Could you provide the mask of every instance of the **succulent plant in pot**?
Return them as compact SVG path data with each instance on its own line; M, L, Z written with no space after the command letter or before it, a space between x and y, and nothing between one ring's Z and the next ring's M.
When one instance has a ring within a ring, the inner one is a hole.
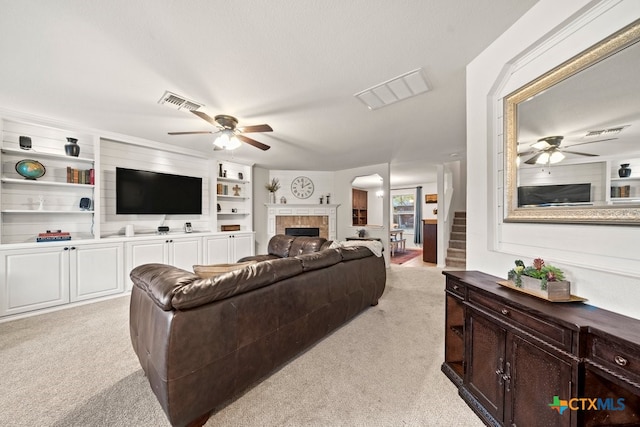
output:
M530 292L535 293L551 300L565 300L570 298L570 283L565 280L565 276L562 270L545 262L542 258L535 258L532 266L526 266L522 260L515 260L515 267L508 272L508 279L518 288L523 288Z

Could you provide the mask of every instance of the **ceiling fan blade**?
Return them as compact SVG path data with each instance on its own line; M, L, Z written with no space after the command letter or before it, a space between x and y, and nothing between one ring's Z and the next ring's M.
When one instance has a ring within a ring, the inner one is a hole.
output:
M591 157L600 156L596 154L595 154L579 152L572 151L566 150L560 150L564 153L567 153L579 155L586 156L593 156Z
M240 134L239 135L238 133L237 138L246 143L260 149L264 151L265 151L271 148L267 145L259 142L247 137Z
M519 156L524 156L536 153L539 153L539 150L529 150L529 151L518 153L516 154Z
M169 135L178 135L197 134L211 134L216 133L218 132L206 131L188 131L186 132L168 132Z
M524 163L529 164L536 164L536 162L540 156L544 153L544 151L535 155L529 159L524 162Z
M191 110L191 112L195 115L212 124L215 126L219 126L217 122L216 122L214 118L212 118L205 113L204 112Z
M266 124L259 124L261 125L245 126L244 126L238 129L239 131L243 133L260 132L272 132L273 130L270 125Z

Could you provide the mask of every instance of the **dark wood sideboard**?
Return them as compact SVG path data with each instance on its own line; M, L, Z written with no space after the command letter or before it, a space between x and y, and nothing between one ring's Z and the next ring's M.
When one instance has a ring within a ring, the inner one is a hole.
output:
M437 220L431 220L423 219L423 261L431 263L437 263Z
M580 302L552 303L500 286L496 282L504 279L476 271L445 271L446 280L445 357L442 370L458 388L459 394L488 426L570 426L574 427L617 426L640 426L640 321Z

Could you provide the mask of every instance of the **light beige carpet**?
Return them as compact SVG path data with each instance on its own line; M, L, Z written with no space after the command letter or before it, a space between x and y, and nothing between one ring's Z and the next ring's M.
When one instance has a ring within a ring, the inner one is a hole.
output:
M455 388L439 370L443 359L444 278L438 269L392 267L388 271L387 288L378 306L369 309L212 416L206 426L482 426L481 422L458 396ZM131 347L128 332L128 296L0 324L0 426L165 426L169 425L146 380Z

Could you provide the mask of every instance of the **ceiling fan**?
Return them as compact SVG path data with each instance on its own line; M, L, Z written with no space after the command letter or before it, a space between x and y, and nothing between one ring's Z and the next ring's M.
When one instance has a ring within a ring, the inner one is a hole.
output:
M534 155L523 163L529 164L553 164L562 161L565 157L563 153L594 157L599 155L596 154L572 151L566 150L561 144L564 138L563 136L549 136L540 139L535 143L530 146L536 150L519 153L518 157L534 154ZM608 138L580 143L571 145L569 148L574 146L610 140L616 139L618 138Z
M270 132L274 130L267 124L238 127L238 121L235 117L228 115L217 115L213 118L203 112L193 110L190 112L219 128L215 131L198 131L176 132L168 132L169 135L204 134L219 134L214 141L214 145L215 149L223 149L232 150L239 147L241 141L260 149L264 151L268 150L270 146L243 135L243 133L262 132Z

